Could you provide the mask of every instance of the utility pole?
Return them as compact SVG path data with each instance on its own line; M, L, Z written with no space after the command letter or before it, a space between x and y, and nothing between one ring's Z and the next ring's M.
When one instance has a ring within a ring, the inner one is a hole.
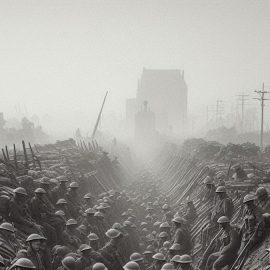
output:
M241 107L241 129L243 133L244 129L244 117L245 109L244 111L245 107L245 103L248 99L246 98L250 95L244 94L240 94L242 95L238 95L236 96L240 97Z
M263 137L264 129L264 106L265 106L264 102L265 100L269 100L270 99L266 99L265 96L266 93L270 93L269 92L264 90L264 84L263 82L262 88L263 89L259 91L255 91L259 96L259 98L253 98L260 101L261 105L261 123L260 140L260 147L262 151L263 149L263 139L264 135Z

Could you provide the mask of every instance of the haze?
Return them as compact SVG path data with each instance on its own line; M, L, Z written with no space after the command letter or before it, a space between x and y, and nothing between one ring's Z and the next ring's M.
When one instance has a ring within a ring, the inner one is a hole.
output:
M184 69L189 91L189 114L197 115L204 110L207 104L212 105L218 97L225 100L226 107L236 100L236 95L242 92L252 91L261 87L263 81L269 89L270 83L270 16L269 1L235 1L190 1L159 0L139 1L100 0L96 1L67 0L9 1L0 0L0 70L1 74L0 85L1 93L0 106L7 119L18 115L15 110L15 106L21 106L27 115L38 114L44 128L57 137L73 136L75 129L80 127L84 133L92 129L104 95L108 89L109 94L104 112L105 118L123 119L125 112L125 99L136 95L137 80L141 74L143 67L162 69L171 68ZM107 121L106 129L115 129L115 123Z

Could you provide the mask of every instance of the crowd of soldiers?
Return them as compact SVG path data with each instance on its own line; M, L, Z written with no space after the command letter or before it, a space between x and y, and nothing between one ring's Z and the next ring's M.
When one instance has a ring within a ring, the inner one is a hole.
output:
M125 186L120 190L109 190L99 194L94 194L89 190L85 190L85 195L81 196L82 192L80 183L69 179L64 175L56 177L57 185L52 187L49 177L43 177L34 192L30 188L18 187L14 189L14 195L8 206L8 216L3 218L0 229L0 269L77 270L164 270L193 269L194 242L191 235L191 227L199 218L193 200L188 200L183 208L175 206L165 194L160 194L158 183L149 178L141 176L137 181ZM209 222L202 232L201 243L203 250L207 250L214 235L219 235L216 239L219 244L219 250L211 253L205 252L199 266L200 269L222 269L226 266L231 267L240 253L245 253L262 240L265 235L266 222L269 218L270 208L270 201L266 189L262 187L258 188L255 194L249 194L245 195L242 202L244 206L241 216L243 223L240 227L233 226L231 222L235 212L233 200L231 199L223 182L216 187L210 176L204 180L205 192L199 203L211 202L213 206L209 211Z

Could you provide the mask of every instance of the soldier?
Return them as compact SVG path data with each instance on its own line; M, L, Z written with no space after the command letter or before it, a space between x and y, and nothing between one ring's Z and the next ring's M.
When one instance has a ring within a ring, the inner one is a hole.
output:
M115 229L110 229L106 232L106 236L111 240L100 250L101 255L109 262L108 266L109 270L122 270L124 264L120 255L118 251L119 246L123 238L123 234L119 231Z
M32 214L35 220L44 227L45 230L49 240L50 245L54 246L53 245L62 241L61 236L62 231L64 227L64 222L62 218L54 214L51 210L46 204L44 201L44 196L47 192L45 190L41 188L37 188L35 191L35 195L31 200L31 208Z
M100 239L101 245L104 245L106 241L104 236L106 231L106 226L104 222L104 218L105 218L104 214L98 211L94 215L95 219L95 223L98 230L98 233L97 233Z
M77 265L75 260L72 256L69 256L65 257L62 261L62 267L58 270L77 270L76 266L77 268Z
M172 239L172 243L175 244L180 244L181 247L179 251L179 255L185 254L189 254L191 251L192 246L191 241L191 236L189 232L184 226L185 221L183 218L179 217L176 217L172 220L174 225L175 230L174 235Z
M44 189L46 192L46 193L43 198L46 203L46 204L51 210L52 211L56 210L55 209L54 205L54 201L52 193L50 189L50 185L49 178L47 177L43 177L40 181L40 187Z
M180 269L181 256L179 255L175 255L171 260L171 261L173 264L175 269Z
M256 206L254 202L256 198L253 194L248 194L244 197L243 202L245 205L245 213L244 222L241 228L242 236L242 240L240 249L240 253L245 247L247 251L249 249L261 240L264 234L264 228L263 217L261 209L257 206ZM245 245L249 244L249 245L248 249Z
M202 202L209 202L213 203L215 200L215 186L210 176L207 176L204 181L203 183L205 184L206 188L206 192L203 198L202 197Z
M169 259L171 259L176 255L181 255L179 254L181 251L181 245L177 243L175 243L169 248L168 253Z
M85 194L83 198L84 198L84 206L83 204L84 209L93 208L94 204L93 203L93 199L94 199L92 195L90 194L92 193L88 193L86 194Z
M187 204L187 210L185 216L183 217L187 220L188 224L192 224L195 220L197 218L197 214L196 209L192 200L189 200Z
M13 259L19 249L20 245L16 238L15 237L14 232L15 234L15 229L12 224L5 222L0 225L0 248L4 250L5 250L6 259Z
M86 244L82 244L79 249L81 256L77 261L77 265L76 270L83 270L87 268L89 268L91 269L94 263L94 262L90 253L91 249L91 247L90 246Z
M70 253L70 249L67 247L63 246L59 246L54 250L52 256L53 254L52 263L52 269L54 270L59 269L57 268L61 266L61 262L65 256L69 253Z
M94 233L90 233L88 236L89 244L93 249L94 250L96 251L99 250L100 246L99 245L99 239L98 235Z
M263 213L270 213L270 199L267 190L263 187L259 187L256 192L257 200L257 206L261 209Z
M222 228L223 232L224 233L220 236L222 245L219 252L214 253L209 256L205 269L208 270L214 269L215 270L223 269L223 267L228 266L228 269L230 269L234 262L237 257L237 253L239 249L240 245L240 236L236 228L230 225L230 221L228 217L224 216L223 216L218 219L218 222Z
M159 228L160 232L166 232L168 235L170 240L171 238L171 227L169 223L168 222L165 222L161 223Z
M52 192L54 203L61 198L64 198L65 194L66 196L67 190L66 184L68 181L65 176L60 176L56 178L59 182L59 186L55 187L52 191Z
M135 262L139 265L141 270L145 270L146 268L145 269L144 259L142 255L140 253L136 252L134 254L133 252L130 256L130 261L134 261Z
M36 269L35 265L32 262L32 261L26 258L21 258L17 260L11 265L12 266L8 269L11 270L21 270L32 269Z
M180 269L183 270L193 270L193 268L191 264L192 262L191 256L186 254L185 254L181 256L180 257L179 263L180 265Z
M58 210L62 210L65 214L65 216L68 220L69 219L71 218L71 214L68 208L68 204L66 200L63 198L59 198L61 199L58 199L56 203L56 207Z
M77 225L77 221L74 219L69 219L66 223L66 229L63 233L63 240L66 246L70 247L72 249L78 249L80 244L80 240L78 236L78 233L76 229Z
M164 242L168 241L169 240L169 236L168 233L164 232L161 232L158 237L159 237L158 246L159 248L163 247Z
M153 246L148 246L146 250L145 250L143 254L145 258L144 262L145 264L146 269L150 267L151 266L153 262L153 258L152 257L154 254L154 250L155 250Z
M68 207L73 218L78 218L80 214L83 214L81 200L80 201L80 196L78 192L79 187L80 187L78 183L76 182L72 182L69 186L69 191L67 192L66 197L68 203Z
M87 234L91 233L90 232L94 233L98 233L98 227L97 229L96 219L94 215L96 213L95 209L91 208L89 208L85 211L85 215L86 215L82 223L82 224L86 226L87 230Z
M159 253L157 253L153 255L153 258L152 256L153 261L152 265L148 268L146 269L149 270L161 270L163 265L166 263L166 259L164 255L165 254Z
M26 240L26 241L28 244L28 248L26 254L23 252L18 252L16 256L19 259L25 257L28 259L32 261L32 262L35 266L37 270L50 270L51 268L51 261L46 261L40 248L41 244L41 240L46 240L46 238L40 235L36 234L31 234Z
M26 234L29 234L38 232L42 233L42 227L39 225L35 223L35 222L30 215L29 210L26 203L27 198L27 194L24 188L20 187L18 187L12 192L14 192L14 196L11 200L9 204L10 213L9 214L10 219L13 223L15 227L20 229L20 230Z
M216 193L219 199L216 203L213 210L212 211L210 219L210 222L207 228L204 229L202 235L202 242L204 247L207 244L208 238L211 235L215 234L218 230L218 225L217 221L219 217L223 216L227 216L230 220L233 214L234 206L232 200L228 196L226 192L226 188L224 186L220 186L216 189Z

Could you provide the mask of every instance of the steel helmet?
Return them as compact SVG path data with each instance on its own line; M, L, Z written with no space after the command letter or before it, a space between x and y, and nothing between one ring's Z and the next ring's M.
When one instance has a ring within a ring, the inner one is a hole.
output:
M76 263L75 259L71 256L69 256L65 257L62 261L62 264L65 269L70 270L75 270L76 268Z
M4 258L0 255L0 266L4 266L3 267L5 266L4 262Z
M87 214L93 214L93 216L96 212L95 209L91 208L89 208L84 212Z
M225 186L220 186L216 189L216 193L226 193L226 190Z
M79 188L80 187L78 183L74 181L75 182L70 183L69 187L72 188Z
M90 233L88 236L88 238L90 241L94 241L99 240L99 239L98 235L94 233Z
M162 266L161 270L176 270L174 266L172 266L174 265L170 263L166 263Z
M169 249L169 248L171 245L170 241L166 241L163 243L163 247L167 249Z
M171 227L168 222L164 222L160 224L160 228L171 228Z
M263 187L259 187L256 191L256 195L257 197L261 197L267 195L268 195L268 194L267 190Z
M159 206L159 202L157 201L156 200L153 204L153 206Z
M65 216L65 214L63 210L59 210L55 212L55 215L64 216Z
M81 244L79 248L79 252L82 252L86 250L91 250L92 248L92 247L86 244Z
M123 226L126 227L130 227L134 224L130 221L127 220L123 222Z
M171 261L174 262L179 263L181 260L181 256L180 255L176 255L172 257Z
M253 201L257 198L255 196L251 194L247 194L247 196L246 194L243 200L243 203L247 203L248 202Z
M133 262L142 261L144 259L142 255L140 253L136 252L134 254L133 252L130 256L130 261L135 261Z
M177 251L181 249L181 245L177 243L175 243L168 249Z
M159 238L167 238L168 237L168 233L166 232L162 232L159 234Z
M117 238L122 235L122 233L116 229L112 229L112 228L110 229L105 233L108 238L113 239Z
M142 253L145 255L146 254L154 254L154 251L150 250L146 250Z
M230 221L228 217L226 216L222 216L216 221L221 224L224 223L230 223Z
M15 232L15 230L14 226L10 223L5 222L0 225L0 229L3 230L9 231L13 233Z
M179 264L180 263L192 263L192 259L190 255L184 254L186 255L182 255L180 258Z
M28 195L25 189L21 187L19 187L15 189L12 191L16 194L19 194L27 196Z
M120 223L114 223L112 226L113 229L116 229L120 231L123 227Z
M41 194L46 194L46 191L42 188L38 188L36 189L35 189L34 193Z
M140 226L143 227L147 227L148 225L148 223L146 222L141 222Z
M28 236L26 240L26 242L29 242L39 240L48 240L46 238L38 234L32 234Z
M176 216L171 220L175 223L184 224L186 221L187 220L179 216Z
M98 211L98 212L95 213L94 216L100 218L104 218L105 217L104 214Z
M204 179L203 183L206 184L213 184L213 182L210 176L208 176Z
M129 261L131 262L126 263L123 267L124 270L140 270L140 268L139 264L133 261Z
M156 221L153 225L154 227L158 227L162 224L161 223L160 221Z
M92 268L92 270L108 270L104 264L102 263L95 263Z
M43 177L42 179L41 177L40 184L43 184L50 185L50 181L49 183L50 179L47 177Z
M72 225L77 225L77 221L74 219L69 219L66 223L67 226Z
M164 204L162 207L162 210L168 210L169 209L169 205L168 204Z
M16 260L14 264L11 264L13 265L9 268L10 270L16 267L20 267L28 269L36 269L36 268L32 262L32 261L26 258L21 258L17 260Z
M90 194L92 193L89 193L85 194L83 198L86 199L92 199L94 197Z
M165 254L159 253L157 253L153 255L152 258L156 260L162 261L166 261L166 259L164 255Z
M56 205L65 204L67 204L67 201L64 199L63 198L59 199L56 203Z
M60 182L68 182L68 180L64 177L66 176L58 176L56 179Z

